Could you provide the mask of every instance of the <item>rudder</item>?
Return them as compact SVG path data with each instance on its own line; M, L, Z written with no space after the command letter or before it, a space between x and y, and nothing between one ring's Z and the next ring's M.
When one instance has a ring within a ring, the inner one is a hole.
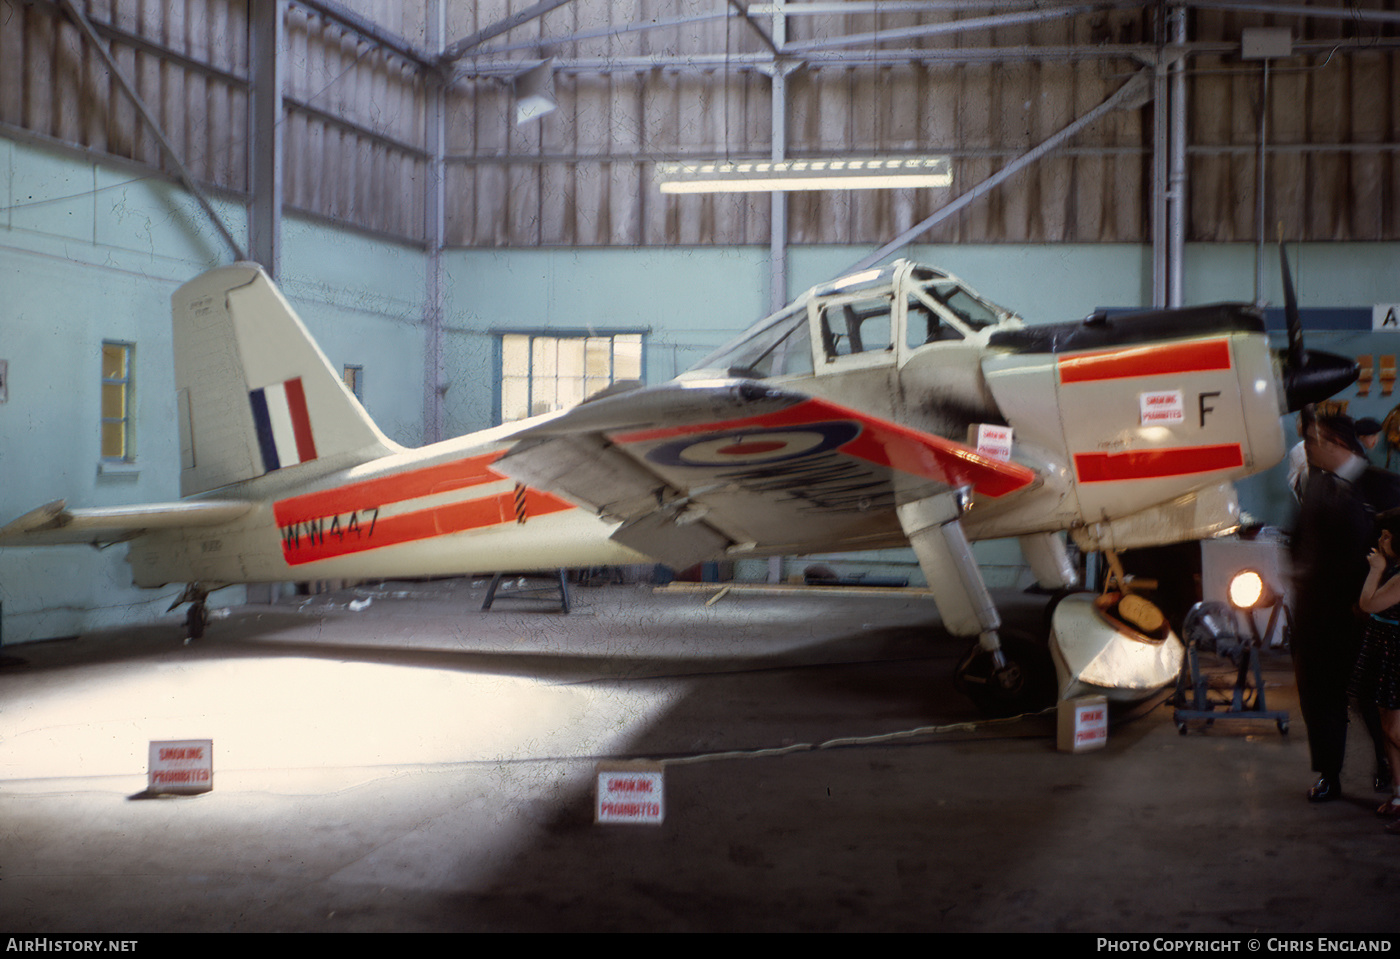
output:
M182 497L294 467L333 469L396 452L399 447L383 435L334 370L290 305L257 264L240 263L207 272L180 287L172 297L173 338L180 427Z

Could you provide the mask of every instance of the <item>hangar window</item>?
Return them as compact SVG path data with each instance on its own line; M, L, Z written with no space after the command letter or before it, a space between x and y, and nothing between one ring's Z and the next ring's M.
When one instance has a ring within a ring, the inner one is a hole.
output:
M616 382L643 379L643 333L629 333L559 335L552 334L502 334L499 339L501 370L500 421L507 422L570 407Z
M363 403L363 381L364 371L363 366L346 364L343 368L342 379L346 386L357 400Z
M133 428L132 414L134 391L134 344L104 340L102 347L101 388L101 457L106 460L130 461L134 459Z

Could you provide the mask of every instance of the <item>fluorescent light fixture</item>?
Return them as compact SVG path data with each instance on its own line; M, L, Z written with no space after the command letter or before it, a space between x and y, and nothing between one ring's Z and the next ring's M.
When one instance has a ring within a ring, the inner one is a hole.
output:
M870 189L886 189L906 187L948 187L952 182L950 158L945 155L905 158L859 158L774 161L727 161L665 162L656 164L656 175L661 193L681 194L690 193Z

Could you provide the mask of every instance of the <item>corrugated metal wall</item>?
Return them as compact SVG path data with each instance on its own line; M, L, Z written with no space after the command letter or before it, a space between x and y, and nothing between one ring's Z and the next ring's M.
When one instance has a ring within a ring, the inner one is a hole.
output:
M1395 48L1396 26L1381 28L1344 19L1309 19L1295 25L1295 39L1320 46L1317 52L1284 60L1270 69L1267 131L1266 229L1271 239L1280 221L1286 237L1313 240L1400 239L1400 56ZM1197 57L1193 62L1192 102L1191 229L1193 239L1223 241L1255 238L1259 109L1263 87L1263 66L1230 55ZM1194 34L1198 40L1237 40L1244 26L1285 25L1288 21L1203 10L1196 13ZM1334 52L1330 44L1345 37L1362 41L1362 48ZM1357 5L1395 11L1400 5L1387 2ZM1339 0L1329 0L1316 5L1347 9Z
M347 28L292 5L287 18L284 153L284 199L287 207L389 235L418 239L422 238L427 160L424 145L424 82L418 67L376 45Z
M574 0L487 43L459 62L447 106L447 243L462 246L762 244L769 236L767 195L662 197L651 179L656 160L770 154L771 80L752 64L767 55L766 43L721 0ZM826 63L814 48L845 35L897 31L987 14L985 10L788 17L788 41L808 50L789 82L788 155L950 153L955 182L946 190L831 192L794 196L789 207L788 240L801 244L881 242L913 225L1105 99L1138 67L1126 45L1150 53L1159 29L1154 6L826 49L844 60ZM1296 21L1299 40L1316 44L1271 71L1266 218L1297 240L1400 239L1400 26L1317 17ZM422 241L428 172L425 131L428 68L293 2L286 23L285 201L290 208L392 236ZM213 186L248 193L249 0L89 0L83 3L196 177ZM1148 238L1152 105L1116 113L927 236L933 242L1142 242ZM8 130L165 168L153 136L54 0L0 0L0 122ZM1261 64L1242 62L1236 53L1241 27L1294 20L1199 9L1192 14L1191 40L1222 45L1190 60L1190 239L1216 241L1254 239ZM513 123L509 71L544 55L556 56L558 111L522 128ZM357 0L340 5L421 47L426 43L426 1ZM461 38L533 5L533 0L482 0L448 4L446 37ZM695 22L497 52L498 48L686 17ZM1320 0L1313 8L1397 10L1400 0Z
M238 191L247 190L248 47L244 0L199 0L187 4L142 0L93 0L83 6L109 44L118 67L129 77L193 175L205 183ZM56 3L0 0L0 122L44 137L166 170L156 138L146 128L102 60Z

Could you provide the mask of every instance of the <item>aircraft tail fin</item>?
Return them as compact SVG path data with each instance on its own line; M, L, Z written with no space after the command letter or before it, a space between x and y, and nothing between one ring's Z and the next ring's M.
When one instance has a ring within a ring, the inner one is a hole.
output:
M209 271L180 287L172 297L173 334L182 460L181 495L187 496L290 468L332 470L397 451L399 447L383 435L339 377L296 314L266 274L254 263L241 263Z

